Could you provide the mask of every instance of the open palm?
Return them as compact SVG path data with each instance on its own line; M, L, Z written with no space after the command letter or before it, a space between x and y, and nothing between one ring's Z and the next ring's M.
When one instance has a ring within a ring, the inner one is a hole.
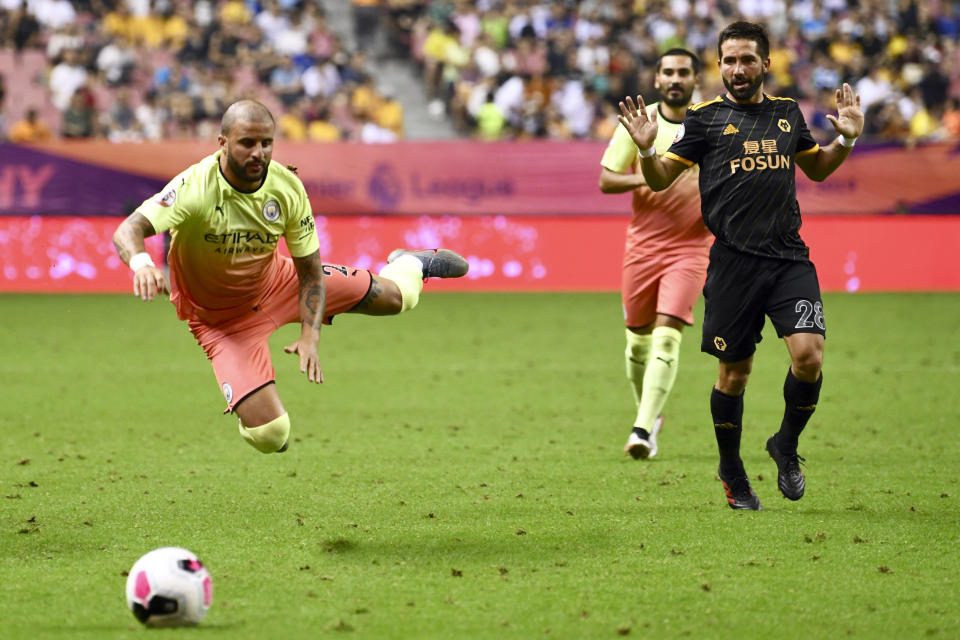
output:
M860 96L855 93L848 83L844 83L841 88L836 91L836 99L838 112L838 116L826 115L827 119L832 123L838 133L847 138L856 138L861 134L864 124L864 116L860 104Z
M630 97L626 97L626 103L622 101L619 104L621 115L617 117L639 149L647 149L654 145L658 129L656 112L652 119L648 116L642 96L637 95L637 106Z

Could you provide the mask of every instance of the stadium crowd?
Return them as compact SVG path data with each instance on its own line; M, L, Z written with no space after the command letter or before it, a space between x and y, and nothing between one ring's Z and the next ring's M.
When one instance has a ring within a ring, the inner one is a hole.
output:
M741 17L767 24L772 40L769 92L798 99L818 140L830 137L832 128L824 116L835 111L834 90L847 81L860 93L867 118L866 137L907 143L960 138L960 2L953 0L470 0L350 0L353 40L330 29L323 3L297 0L0 0L0 129L10 140L27 141L57 135L76 138L103 137L118 141L213 135L224 106L241 97L259 98L278 114L279 135L290 140L385 142L404 138L404 109L395 96L375 83L371 70L382 57L409 57L419 68L434 117L450 117L460 135L491 139L608 139L616 125L617 101L636 92L652 99L652 76L658 54L672 47L687 47L703 59L703 82L698 97L711 97L724 91L716 65L716 35L728 23ZM14 91L21 107L14 122L3 122L4 105Z

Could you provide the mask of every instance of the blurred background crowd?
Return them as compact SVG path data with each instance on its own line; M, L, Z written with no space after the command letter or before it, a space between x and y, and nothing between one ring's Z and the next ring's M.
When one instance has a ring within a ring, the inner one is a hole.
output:
M716 65L716 36L725 25L740 18L764 23L770 32L772 68L765 85L770 94L797 98L816 137L823 142L833 136L825 114L835 112L834 90L846 81L860 94L867 121L865 137L901 143L960 139L960 1L948 0L361 0L78 0L0 0L0 137L21 143L55 137L131 141L216 136L223 107L236 99L249 96L265 102L278 118L278 137L289 140L387 142L408 138L557 139L608 139L616 125L617 101L638 93L653 100L652 81L657 55L672 47L686 47L703 60L702 84L695 99L712 97L724 91Z

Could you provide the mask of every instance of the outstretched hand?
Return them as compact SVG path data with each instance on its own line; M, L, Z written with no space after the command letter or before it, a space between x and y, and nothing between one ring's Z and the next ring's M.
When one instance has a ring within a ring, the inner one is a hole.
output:
M825 117L832 123L838 133L849 139L856 138L861 134L864 124L864 116L860 104L860 96L855 93L848 83L843 83L842 87L836 91L836 100L838 112L836 117L829 114Z
M633 101L628 95L626 103L622 101L618 103L622 115L618 116L619 121L630 135L637 147L644 150L653 146L658 130L656 111L651 119L648 115L642 96L638 95L636 107Z
M323 383L323 376L319 361L317 343L314 341L307 340L303 336L284 348L284 352L299 355L301 372L307 374L308 381L318 383Z

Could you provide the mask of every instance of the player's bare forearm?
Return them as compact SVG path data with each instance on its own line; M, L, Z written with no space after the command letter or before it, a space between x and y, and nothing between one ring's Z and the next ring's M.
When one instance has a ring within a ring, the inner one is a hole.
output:
M144 216L138 212L134 212L119 225L113 236L113 242L119 256L128 265L132 256L145 251L144 238L154 235L155 231L151 222Z
M670 159L665 159L656 155L640 159L640 167L644 178L648 186L654 191L661 191L669 187L680 174L686 168L683 164Z
M798 157L796 163L810 180L819 182L824 180L837 169L850 154L852 148L841 145L837 139L828 145L819 149L817 153Z
M325 313L325 299L326 293L325 282L320 255L318 251L308 256L293 259L298 276L299 286L299 307L304 337L308 334L318 335Z
M598 186L602 193L609 194L616 194L628 192L646 184L642 174L640 173L622 173L613 171L604 167L599 178Z

